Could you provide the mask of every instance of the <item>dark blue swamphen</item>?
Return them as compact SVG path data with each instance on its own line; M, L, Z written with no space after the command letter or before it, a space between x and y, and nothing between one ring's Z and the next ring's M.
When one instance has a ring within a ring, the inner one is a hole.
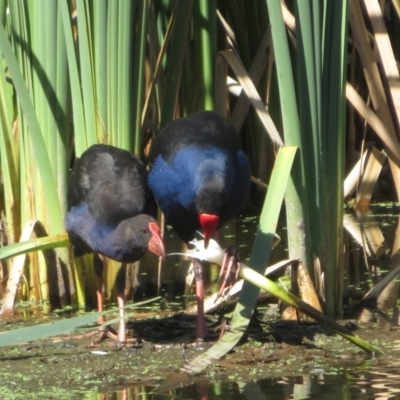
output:
M65 221L67 231L77 257L90 252L94 252L123 263L131 263L140 259L147 249L160 257L165 257L165 251L158 224L155 219L157 211L157 206L147 183L147 172L143 163L127 151L108 145L98 144L89 147L75 163L71 175L67 198L68 210ZM97 280L97 296L99 311L103 309L102 273ZM120 321L117 340L121 343L126 341L125 323L123 317ZM123 309L124 303L124 288L117 288L120 316L124 315Z
M170 123L158 134L153 143L150 155L151 170L148 178L149 186L166 218L181 239L187 243L193 239L197 230L203 230L205 248L216 230L236 213L246 199L249 189L251 176L248 158L240 149L238 136L233 126L222 115L209 111L200 111ZM198 309L198 320L197 337L202 340L206 331L202 305L203 289L197 286Z

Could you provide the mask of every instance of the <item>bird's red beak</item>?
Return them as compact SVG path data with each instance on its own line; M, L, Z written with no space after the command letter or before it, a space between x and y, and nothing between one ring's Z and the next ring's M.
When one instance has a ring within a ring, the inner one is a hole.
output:
M149 242L148 246L148 250L165 260L165 249L163 241L161 235L161 231L157 223L155 222L150 222L148 225L149 229L152 234L152 236Z
M220 221L219 217L215 215L202 213L199 217L200 223L202 227L204 235L204 244L205 248L207 248L210 238L211 238L218 227Z

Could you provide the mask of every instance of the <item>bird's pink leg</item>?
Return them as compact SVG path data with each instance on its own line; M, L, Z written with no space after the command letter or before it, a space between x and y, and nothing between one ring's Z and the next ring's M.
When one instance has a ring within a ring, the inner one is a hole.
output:
M104 312L104 306L103 283L103 273L104 269L103 262L96 254L93 261L94 261L96 292L96 296L98 312ZM101 343L107 336L106 328L102 327L101 328L99 336L95 341L95 343ZM103 324L106 320L105 315L101 315L98 319L98 324Z
M104 312L104 306L103 283L103 262L99 258L95 256L94 263L95 272L96 288L97 312ZM107 338L108 334L107 332L107 328L101 326L99 335L94 342L96 344L100 343ZM99 325L106 322L106 317L102 314L97 321Z
M117 337L118 341L118 345L121 346L125 344L127 340L126 333L126 326L124 317L125 313L124 307L125 303L125 289L127 269L127 265L123 263L120 267L119 271L118 271L115 284L117 292L117 302L119 310L119 318L120 316L118 331L118 335Z
M94 264L96 287L96 295L98 312L104 312L104 293L103 286L104 276L103 278L104 271L104 267L103 260L96 254L94 257ZM116 335L112 332L111 332L109 327L101 327L99 336L94 342L93 344L100 344L108 337L112 338L112 339L116 340ZM98 318L98 323L100 324L105 323L106 319L104 315L103 315Z
M123 345L126 341L126 326L124 316L124 311L125 297L124 292L118 294L118 300L117 298L118 303L120 320L119 322L118 335L118 343L119 345Z

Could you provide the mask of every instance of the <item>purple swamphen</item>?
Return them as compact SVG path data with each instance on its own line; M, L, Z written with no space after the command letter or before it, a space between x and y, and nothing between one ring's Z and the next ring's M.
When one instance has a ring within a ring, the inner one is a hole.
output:
M151 170L148 177L149 186L167 220L181 239L187 243L193 239L197 230L203 230L205 248L216 230L236 213L246 199L249 190L251 174L248 158L240 149L239 138L233 126L222 116L212 111L200 111L170 123L158 134L154 140L150 154ZM202 307L204 292L201 281L196 287L199 310L198 309L197 338L203 339L206 332L205 322Z
M108 145L98 144L89 147L75 163L71 175L67 198L68 210L65 221L67 231L77 257L90 252L97 253L122 263L131 263L139 260L144 254L147 249L161 257L165 257L165 250L159 227L155 219L157 212L157 206L147 184L147 172L143 163L127 151ZM103 308L102 273L97 280L97 295L99 311ZM121 318L118 333L118 340L121 344L126 341L124 318ZM120 316L124 315L123 309L124 303L124 288L117 288Z

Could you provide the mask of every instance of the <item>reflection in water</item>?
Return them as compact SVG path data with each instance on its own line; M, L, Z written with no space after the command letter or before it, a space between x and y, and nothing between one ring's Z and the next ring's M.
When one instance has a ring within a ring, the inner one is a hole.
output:
M344 225L353 241L349 243L350 252L356 248L358 256L352 258L353 263L349 262L346 269L347 279L344 283L351 288L356 288L362 299L362 305L366 307L356 318L361 322L370 322L377 318L380 328L389 329L398 323L396 316L398 310L397 303L399 294L400 282L396 277L400 272L400 220L398 216L399 212L398 208L391 207L383 208L377 205L374 214L370 210L364 214L357 213L357 218L352 214L345 214ZM353 304L353 309L357 312L357 304Z
M400 366L384 369L386 370L372 368L367 372L363 372L343 369L332 374L322 374L323 370L316 370L315 374L263 379L258 381L242 382L238 381L212 382L206 380L166 393L151 394L153 388L142 386L135 386L101 396L101 400L122 399L126 400L149 399L155 400L168 399L176 399L215 400L219 399L244 400L287 400L291 399L298 400L312 399L319 400L334 400L349 399L354 400L391 399L396 400L400 399Z

